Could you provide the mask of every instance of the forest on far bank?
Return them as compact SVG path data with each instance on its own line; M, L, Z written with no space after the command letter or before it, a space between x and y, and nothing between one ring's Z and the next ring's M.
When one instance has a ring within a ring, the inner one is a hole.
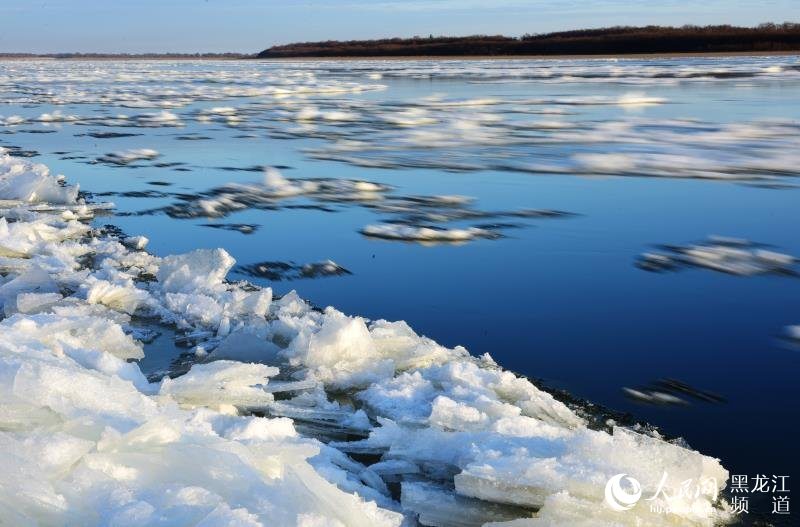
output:
M541 34L527 34L520 37L510 37L498 35L477 35L461 37L436 36L371 40L333 41L296 43L271 47L259 53L258 58L318 57L430 56L519 55L601 55L655 53L768 52L800 50L800 23L769 24L752 27L740 27L725 25L668 27L656 26L634 27L618 27L576 30Z

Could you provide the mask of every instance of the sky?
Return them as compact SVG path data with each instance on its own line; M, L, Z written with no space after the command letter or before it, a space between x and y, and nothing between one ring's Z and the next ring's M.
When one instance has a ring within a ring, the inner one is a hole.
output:
M127 53L180 52L256 52L274 45L301 41L334 40L443 35L500 34L512 36L570 29L624 25L730 24L751 26L764 22L800 21L800 0L392 0L330 0L326 1L282 0L0 0L0 52L104 52Z

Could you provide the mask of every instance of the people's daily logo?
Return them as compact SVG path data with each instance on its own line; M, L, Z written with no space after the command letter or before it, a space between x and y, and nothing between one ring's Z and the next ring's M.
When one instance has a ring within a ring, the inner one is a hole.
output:
M609 479L605 487L605 503L612 509L616 511L623 511L628 510L634 507L641 497L642 493L641 486L638 480L624 473L620 473L613 476ZM627 483L627 489L623 488L622 484L623 480Z

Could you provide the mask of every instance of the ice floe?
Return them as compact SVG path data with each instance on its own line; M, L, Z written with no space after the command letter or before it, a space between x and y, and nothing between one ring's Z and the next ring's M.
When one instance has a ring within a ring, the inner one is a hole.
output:
M362 234L368 237L396 240L424 242L464 242L480 238L492 238L500 236L495 232L481 228L473 227L461 229L455 228L443 228L386 224L379 225L367 225L361 230Z
M0 517L15 525L282 525L393 526L421 524L447 527L510 521L520 525L597 525L598 518L610 525L712 525L727 518L726 505L718 495L729 475L717 460L651 434L624 428L590 427L585 411L562 403L527 380L499 367L489 356L473 357L463 347L447 348L414 332L406 323L351 317L333 308L316 309L293 293L274 299L271 290L226 279L236 261L222 248L157 258L110 228L94 228L40 201L51 194L20 191L33 176L43 187L64 190L51 196L65 207L79 207L75 197L40 165L4 157L6 170L0 174L0 200L9 200L0 228L0 294L5 312L0 323L0 447L6 456L0 479ZM145 378L137 362L148 349L138 340L154 323L172 327L179 342L195 352L162 380ZM649 501L618 513L604 504L604 486L618 473L640 480L643 492L656 494L662 480L669 497L662 493L655 503L670 507L670 514L652 513ZM269 194L290 194L306 184L271 179ZM676 492L687 479L703 484L703 492L689 494Z
M34 60L12 64L0 64L0 82L3 98L15 102L33 102L52 105L99 104L129 108L156 109L137 120L140 126L174 126L178 122L172 111L196 102L215 102L233 98L267 98L278 100L288 97L355 93L383 89L381 84L321 78L301 65L288 68L252 68L253 62L227 62L228 69L209 62L189 75L174 63L169 61L125 63L103 63L101 68L96 62L86 61L55 62ZM230 116L230 107L218 102L201 115Z
M725 398L717 394L696 388L684 382L674 379L660 379L649 386L638 388L623 387L623 391L625 395L634 400L640 402L663 405L689 405L689 399L709 403L720 403L725 402Z
M798 124L793 120L757 119L744 123L724 123L685 119L663 120L636 114L637 109L673 103L650 88L677 83L728 83L743 79L767 85L800 80L800 65L795 57L743 57L733 60L690 58L680 60L602 60L450 61L441 64L423 61L355 61L346 65L328 61L271 63L237 62L197 64L188 72L168 62L96 64L89 61L49 62L29 61L0 65L0 97L14 106L45 105L70 106L69 111L56 109L38 115L12 115L0 118L0 125L9 133L54 131L46 127L120 127L105 137L118 137L135 128L183 127L189 124L234 127L251 137L322 139L306 152L313 157L360 166L390 168L429 168L452 171L495 170L543 174L692 178L779 183L785 178L798 176ZM357 98L350 95L383 89L387 86L365 81L374 79L466 80L472 82L526 82L583 85L584 95L561 94L534 96L449 97L440 95L394 99ZM589 109L616 107L625 115L596 117ZM73 105L102 105L102 111L75 112ZM178 140L201 139L209 136L194 132L175 136ZM612 92L592 89L595 83L619 88ZM111 108L133 108L125 113L104 110Z
M12 115L0 118L0 124L8 133L53 132L53 126L94 128L90 135L98 138L96 127L119 127L101 138L120 137L139 128L170 128L198 125L198 130L175 136L177 140L201 140L221 125L243 131L239 138L320 139L306 149L310 157L361 166L393 169L426 168L450 171L492 170L565 175L694 178L785 184L785 179L798 176L798 122L788 119L757 119L735 123L684 119L662 120L646 116L646 108L674 103L651 88L677 83L727 83L745 78L766 85L800 80L800 66L796 58L745 57L734 60L699 59L606 61L602 60L451 61L443 64L421 61L354 62L346 67L331 61L270 63L266 68L255 62L203 63L186 72L170 63L104 64L76 61L44 64L36 61L0 65L0 96L11 105L71 106L69 111L56 109L38 115ZM441 95L399 98L359 98L351 95L385 89L386 85L364 82L372 77L386 79L466 80L472 82L520 82L581 84L584 94L518 95L461 98ZM597 117L593 109L616 108L616 115ZM594 83L617 88L594 90ZM74 105L85 105L87 112L75 112Z
M509 99L491 112L480 110L449 112L444 108L426 111L426 123L405 124L407 110L397 103L362 108L364 129L356 125L346 130L305 131L305 135L327 139L329 144L309 149L309 155L319 159L339 161L359 166L389 168L427 168L454 171L494 170L546 174L688 178L742 181L779 181L783 178L797 176L797 123L789 120L764 120L745 123L717 124L691 120L656 121L632 116L622 120L566 120L532 121L523 117L535 102ZM627 108L650 104L647 96L622 96ZM557 158L551 154L556 147L560 153Z
M137 161L146 160L152 160L160 156L160 154L157 150L145 148L140 149L133 149L117 152L110 153L97 158L97 162L115 165L128 165Z
M477 209L472 198L458 195L400 195L390 186L372 181L319 178L312 179L286 178L276 168L268 167L264 172L263 181L248 183L230 183L198 194L145 191L97 194L97 196L119 195L126 197L165 197L174 195L176 202L160 209L139 211L141 215L163 213L175 218L184 219L202 217L219 219L249 209L271 210L297 208L308 208L329 212L345 207L361 207L389 217L383 223L364 226L360 231L364 236L389 240L400 240L424 243L462 243L481 238L494 239L502 237L505 230L525 226L527 223L505 223L487 221L501 219L529 220L572 216L569 212L547 209L523 209L507 211L489 211ZM234 223L206 223L205 227L234 230L247 234L252 233L259 225ZM262 167L253 167L253 171L260 171Z
M351 272L330 259L323 261L304 264L297 264L293 262L268 261L237 267L235 270L240 273L254 277L265 278L272 281L292 280L310 278L317 278L329 276L349 275Z
M243 234L252 234L260 227L256 224L230 223L208 223L201 226L223 230L239 232Z
M638 266L645 270L659 272L676 270L687 267L697 267L742 276L758 275L762 274L797 275L797 265L800 261L797 257L767 249L762 245L744 239L716 236L711 236L706 241L695 244L662 246L663 252L647 252L642 254L637 262Z

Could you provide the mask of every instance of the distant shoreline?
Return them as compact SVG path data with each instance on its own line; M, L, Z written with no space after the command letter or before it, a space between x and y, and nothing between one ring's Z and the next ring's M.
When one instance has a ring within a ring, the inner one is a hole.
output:
M579 60L594 59L600 60L619 59L658 59L702 57L773 56L800 56L800 50L795 51L772 51L760 52L750 51L732 52L640 53L606 54L588 54L536 55L532 54L520 55L419 55L393 56L331 56L309 57L255 57L255 60L267 62L318 61L384 61L435 60L439 61L488 60L564 60L575 59Z
M225 56L192 56L188 55L180 56L146 55L146 54L141 55L119 54L121 55L105 54L95 56L78 54L67 56L62 56L55 54L0 54L0 61L22 61L29 60L52 61L232 61L252 59L253 55Z
M249 60L443 60L621 59L747 56L783 56L800 55L800 23L785 22L781 24L767 23L754 27L739 27L727 25L670 27L653 25L641 27L623 26L565 31L541 34L527 34L517 37L497 35L441 36L363 40L300 42L273 46L257 53L222 52L216 53L182 53L178 52L142 53L69 52L37 53L14 52L0 53L0 60L154 61Z
M0 61L24 61L28 60L51 61L170 61L232 61L255 60L262 62L325 61L394 61L425 60L452 61L461 60L562 60L575 59L579 60L594 59L600 60L619 59L657 59L707 57L768 56L800 56L800 50L795 51L768 51L762 52L752 51L728 52L644 53L606 54L520 55L417 55L395 56L336 56L314 57L266 57L246 56L233 58L213 57L181 57L135 56L71 57L57 57L50 55L31 55L25 56L13 55L5 56L0 53Z
M609 56L651 54L731 53L746 52L755 53L800 52L800 24L787 22L782 24L767 23L754 27L737 27L728 25L671 27L650 25L642 27L620 26L592 29L583 29L540 34L527 34L517 37L498 35L438 36L365 40L301 42L272 46L258 53L258 58L343 57L461 57L500 56L507 57L530 56Z

